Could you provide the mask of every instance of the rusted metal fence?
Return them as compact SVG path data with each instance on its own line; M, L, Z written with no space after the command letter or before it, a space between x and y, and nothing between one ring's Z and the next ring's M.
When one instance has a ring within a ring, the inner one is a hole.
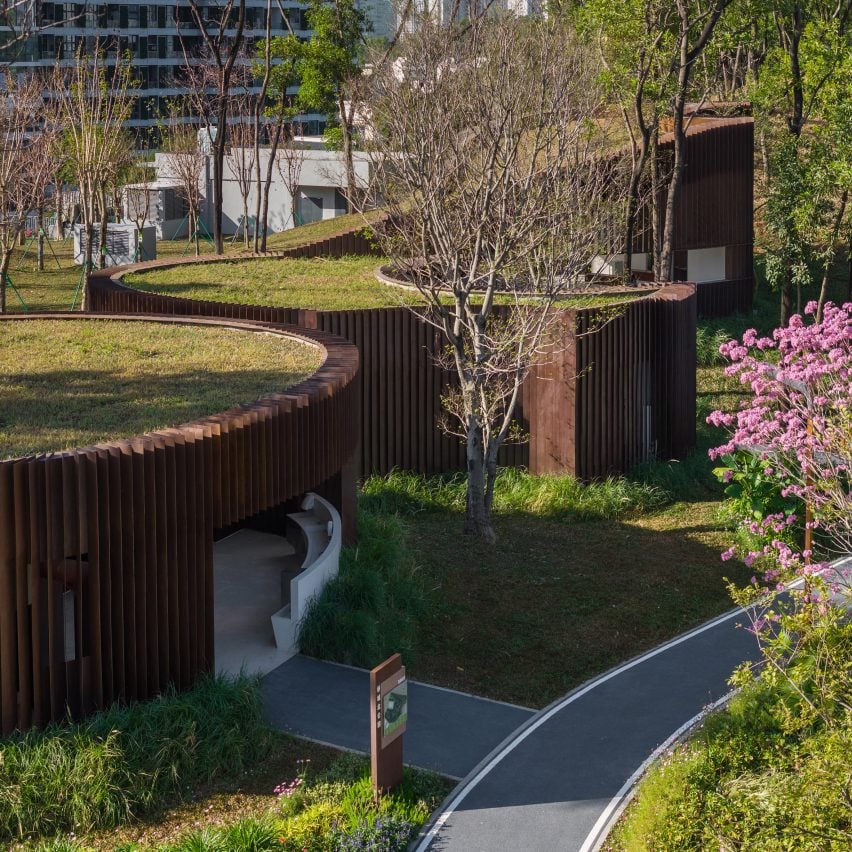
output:
M182 689L213 665L213 605L212 552L213 532L313 489L321 490L341 508L345 528L351 536L354 523L355 471L350 461L359 441L358 353L354 346L318 331L229 321L135 316L113 319L206 324L298 336L326 349L325 362L310 378L285 391L176 428L78 450L0 462L0 730L3 734L103 708L116 699L139 699L155 696L171 683ZM79 321L79 315L42 315L38 317ZM26 317L3 318L3 322L27 322Z

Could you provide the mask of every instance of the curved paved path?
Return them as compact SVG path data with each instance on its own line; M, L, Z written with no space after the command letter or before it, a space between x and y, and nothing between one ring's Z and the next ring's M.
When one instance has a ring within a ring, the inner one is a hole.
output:
M597 848L613 814L649 755L704 710L728 693L727 679L738 664L758 655L754 636L737 626L747 618L740 609L724 615L590 681L542 711L494 751L459 785L433 819L416 850L457 850L467 852L506 850L584 852Z
M599 847L633 786L654 754L690 728L708 707L722 703L729 691L726 681L737 664L759 657L755 636L738 626L748 621L745 612L737 608L590 681L538 713L486 757L451 794L424 831L415 852L430 850L469 852L521 849L525 852L591 852ZM852 557L834 564L835 569L852 567Z

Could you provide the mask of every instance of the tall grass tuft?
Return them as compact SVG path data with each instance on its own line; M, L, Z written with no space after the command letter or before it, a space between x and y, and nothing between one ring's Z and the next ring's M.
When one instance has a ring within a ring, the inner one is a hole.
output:
M398 518L363 510L359 518L359 544L342 552L339 575L327 584L322 593L311 604L301 626L299 639L301 650L306 654L349 664L370 667L398 650L407 660L412 658L418 621L425 605L422 580L406 548L404 530Z
M655 485L620 477L612 477L600 482L584 484L572 476L550 474L534 476L523 470L512 468L499 469L495 486L494 509L497 513L528 513L546 517L582 520L621 517L658 508L666 502L666 494ZM452 511L463 512L465 507L466 481L464 474L428 477L420 474L396 471L384 477L372 476L363 485L361 508L367 512L408 516L427 511Z
M156 700L115 707L84 722L17 735L0 743L0 839L7 840L33 835L48 836L63 832L82 832L111 828L163 807L170 800L220 774L235 775L264 754L270 739L263 717L259 685L255 679L204 678L192 691L180 694L172 692Z

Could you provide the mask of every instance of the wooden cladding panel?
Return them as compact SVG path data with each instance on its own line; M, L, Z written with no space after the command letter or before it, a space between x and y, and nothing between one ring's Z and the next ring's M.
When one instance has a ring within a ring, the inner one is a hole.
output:
M684 170L675 213L673 242L675 250L699 249L720 246L752 246L753 237L754 124L752 118L724 118L696 124L687 131L684 153ZM634 246L636 252L652 251L652 231L651 206L647 201L641 207ZM660 153L663 171L669 170L674 138L669 134L660 138ZM659 216L664 215L666 187L659 194L657 206Z
M212 531L334 481L348 534L354 526L353 476L344 472L359 443L358 355L356 348L330 335L277 325L131 315L113 317L124 320L212 324L298 336L323 346L327 357L316 373L292 389L174 429L79 450L0 462L0 733L60 721L70 712L77 717L119 699L138 699L157 695L170 683L184 689L213 665ZM39 315L78 322L79 315ZM2 320L25 323L25 316Z

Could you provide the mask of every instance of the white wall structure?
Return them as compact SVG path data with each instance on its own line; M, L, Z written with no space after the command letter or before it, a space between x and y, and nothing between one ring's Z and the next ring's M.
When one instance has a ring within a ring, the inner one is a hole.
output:
M301 151L302 159L296 203L296 224L332 218L346 213L346 201L342 191L346 184L345 164L341 152L325 150L315 146L316 140L306 139L303 144L312 146ZM231 235L242 232L243 202L236 170L235 158L226 158L223 179L223 233ZM278 232L294 227L293 204L278 165L273 165L269 202L268 224L269 232ZM213 197L212 176L212 158L207 158L207 165L200 181L202 196L202 216L205 226L212 232ZM359 186L366 186L370 176L370 164L366 154L357 151L354 156L356 180ZM154 164L159 181L173 179L168 154L157 153ZM248 215L254 217L256 189L253 184L248 197ZM261 174L265 175L270 153L270 149L260 149ZM286 171L279 151L279 162Z
M106 262L109 266L130 264L142 260L156 259L156 245L155 228L144 226L140 233L135 224L108 223L107 227L106 240ZM86 233L84 225L76 224L73 229L74 262L81 266L85 259ZM97 264L100 242L100 225L94 227L92 260ZM139 234L139 242L137 245L137 234Z
M593 274L611 275L615 276L623 274L625 265L625 254L616 254L606 258L599 256L595 256L590 263L590 269ZM648 255L645 253L634 253L632 256L632 268L636 271L645 271L649 269L648 260Z
M338 574L340 553L342 544L342 522L338 513L332 504L312 492L306 495L301 505L301 511L287 516L298 528L304 543L304 557L298 573L289 580L289 603L271 616L276 646L288 656L298 653L298 632L311 600L321 593L327 582Z
M703 249L695 249L687 251L687 280L696 283L725 280L726 276L726 248L722 246Z
M189 236L188 207L180 192L181 182L170 178L162 178L155 181L127 185L122 188L123 204L125 214L124 223L131 224L145 213L145 195L147 194L147 214L144 221L156 229L156 238L170 240ZM141 260L149 260L154 258L145 257Z

